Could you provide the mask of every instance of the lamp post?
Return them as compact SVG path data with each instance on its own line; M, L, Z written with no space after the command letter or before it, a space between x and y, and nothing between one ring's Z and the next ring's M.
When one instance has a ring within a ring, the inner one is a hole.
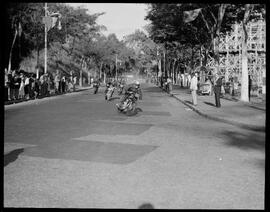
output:
M117 74L117 53L116 55L116 81L118 77Z
M47 72L47 25L45 21L45 50L44 63L44 71L46 75ZM45 20L47 19L47 3L45 3Z

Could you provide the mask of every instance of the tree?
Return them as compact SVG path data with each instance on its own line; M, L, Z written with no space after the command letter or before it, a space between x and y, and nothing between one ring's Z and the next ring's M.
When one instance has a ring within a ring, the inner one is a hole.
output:
M125 35L124 41L125 45L129 48L133 50L134 52L133 58L135 63L135 68L137 68L142 73L144 73L146 69L147 70L149 71L153 66L153 61L155 61L157 56L156 54L157 50L157 45L143 32L139 30L135 30L135 32L126 36Z

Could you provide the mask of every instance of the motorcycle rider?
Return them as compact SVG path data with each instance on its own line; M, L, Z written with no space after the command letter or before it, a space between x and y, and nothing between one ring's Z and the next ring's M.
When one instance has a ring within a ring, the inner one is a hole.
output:
M99 86L100 86L100 81L97 79L95 79L93 83L94 90L94 94L97 94Z
M123 92L124 88L124 82L122 80L119 82L118 89L118 93L120 96Z
M109 82L108 84L107 82L105 93L105 100L110 100L110 99L112 96L114 92L115 86L114 88L113 83ZM108 91L109 93L109 98L108 95Z
M105 92L105 100L107 100L107 93L111 84L111 82L109 82L106 84L106 88L104 94Z
M125 94L121 100L121 103L126 102L124 101L128 98L129 94L128 92L132 91L133 92L138 95L138 97L141 101L142 99L142 92L140 87L140 83L138 81L134 81L136 82L132 84L126 88Z

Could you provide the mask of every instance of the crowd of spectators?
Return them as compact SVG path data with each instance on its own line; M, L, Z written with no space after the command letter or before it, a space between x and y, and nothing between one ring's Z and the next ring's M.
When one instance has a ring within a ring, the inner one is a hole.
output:
M40 78L34 73L28 73L23 70L15 71L17 70L9 71L5 68L5 101L27 100L32 99L41 98L52 95L59 94L63 94L69 92L75 92L75 86L77 82L77 77L69 76L71 77L62 76L58 72L54 75L46 73L41 73Z

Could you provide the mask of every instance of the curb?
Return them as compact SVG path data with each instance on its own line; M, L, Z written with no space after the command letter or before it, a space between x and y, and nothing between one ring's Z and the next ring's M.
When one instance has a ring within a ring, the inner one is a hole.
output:
M170 94L171 97L175 97L174 98L182 103L187 106L195 112L204 117L209 119L222 122L233 125L250 130L256 131L265 132L265 127L263 126L259 126L247 124L245 124L235 121L222 118L220 118L203 113L194 107L177 97L173 94ZM163 89L159 87L161 90L167 93L169 93L163 90Z

